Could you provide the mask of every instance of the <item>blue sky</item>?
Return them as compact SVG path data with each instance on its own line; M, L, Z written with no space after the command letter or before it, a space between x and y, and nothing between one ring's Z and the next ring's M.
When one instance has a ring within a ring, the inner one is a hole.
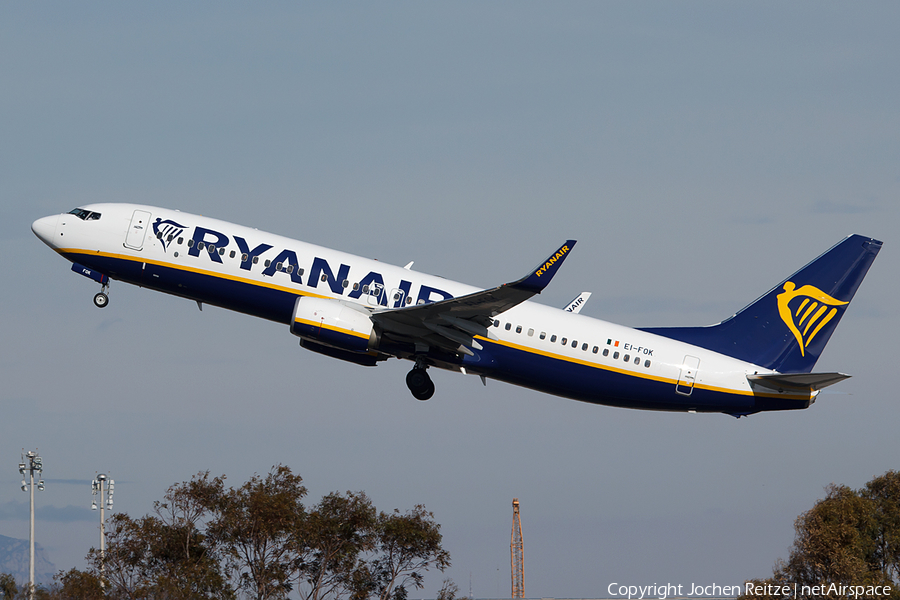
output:
M116 509L140 516L172 485L206 469L237 484L282 462L304 477L312 502L332 490L365 490L384 511L424 503L439 521L454 562L447 575L480 598L508 595L511 500L521 499L528 597L599 597L610 583L734 584L768 574L793 540L792 522L834 482L857 486L897 465L894 337L898 334L895 234L900 228L899 8L893 3L445 3L232 5L161 3L149 5L4 4L0 11L0 153L2 308L0 455L8 466L0 486L0 535L28 538L16 468L22 448L40 448L49 482L38 498L37 538L60 569L79 565L97 537L88 481L100 470L117 479ZM435 373L436 396L423 404L411 398L403 382L409 364L392 361L370 370L305 352L285 327L119 284L102 312L90 303L95 290L30 233L32 220L92 202L148 203L213 216L390 262L487 288L519 276L566 238L580 242L540 301L559 307L583 290L594 292L584 314L632 326L701 325L724 319L851 232L883 239L886 244L816 368L854 374L806 411L738 419L717 415L660 414L592 406L450 373ZM436 573L414 597L435 595L443 576Z

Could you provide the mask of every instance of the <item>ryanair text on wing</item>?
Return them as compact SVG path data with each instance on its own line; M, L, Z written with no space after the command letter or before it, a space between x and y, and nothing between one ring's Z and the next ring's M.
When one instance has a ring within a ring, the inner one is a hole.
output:
M569 250L569 247L566 245L561 247L557 253L552 257L541 267L535 272L535 276L539 277L543 274L548 271L551 266L558 260L562 258Z

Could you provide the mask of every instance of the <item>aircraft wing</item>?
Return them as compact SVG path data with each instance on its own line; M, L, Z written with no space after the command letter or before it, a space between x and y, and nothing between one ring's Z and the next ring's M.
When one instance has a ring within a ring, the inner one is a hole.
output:
M479 336L496 339L488 330L494 317L540 293L550 282L575 244L576 240L568 240L557 250L524 277L516 281L463 296L430 303L394 309L381 309L374 312L372 318L386 335L399 341L411 342L424 347L433 345L450 351L472 354L471 347L482 349L473 336Z

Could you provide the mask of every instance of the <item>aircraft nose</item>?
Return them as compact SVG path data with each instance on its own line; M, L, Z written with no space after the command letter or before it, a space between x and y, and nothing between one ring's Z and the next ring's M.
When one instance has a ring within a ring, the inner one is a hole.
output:
M39 219L33 222L32 226L32 230L37 237L46 244L52 246L52 244L58 220L58 215L54 215Z

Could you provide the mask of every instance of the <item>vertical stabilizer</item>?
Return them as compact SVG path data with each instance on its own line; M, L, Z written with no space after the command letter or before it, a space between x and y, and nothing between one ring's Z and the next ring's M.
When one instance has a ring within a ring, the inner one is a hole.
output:
M725 321L709 327L679 328L643 328L648 332L682 341L784 373L807 373L811 371L882 246L880 240L852 234L782 282L766 294Z

